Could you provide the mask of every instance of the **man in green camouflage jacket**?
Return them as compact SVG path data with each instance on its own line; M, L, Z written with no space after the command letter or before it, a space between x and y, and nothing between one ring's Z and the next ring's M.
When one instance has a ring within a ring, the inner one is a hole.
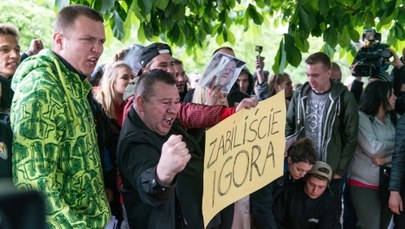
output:
M27 59L18 68L14 76L12 87L15 92L11 109L11 123L14 134L13 149L13 180L18 188L38 190L42 192L47 204L47 222L49 228L103 228L110 220L111 215L104 189L102 170L96 136L94 121L88 98L92 87L86 79L94 69L103 51L103 45L105 38L103 19L97 12L86 6L74 5L63 8L58 14L54 29L52 50L43 50L38 54Z

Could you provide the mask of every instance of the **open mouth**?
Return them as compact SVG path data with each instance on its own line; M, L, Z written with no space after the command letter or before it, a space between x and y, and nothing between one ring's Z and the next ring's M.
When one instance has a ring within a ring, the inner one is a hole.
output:
M98 58L93 57L95 58L90 58L88 61L91 67L95 67L97 65L98 59Z
M168 117L164 119L163 122L164 126L171 127L175 119L176 118L170 117Z

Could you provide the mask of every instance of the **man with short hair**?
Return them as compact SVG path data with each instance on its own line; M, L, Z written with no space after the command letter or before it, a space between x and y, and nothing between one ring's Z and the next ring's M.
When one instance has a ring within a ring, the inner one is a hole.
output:
M91 88L90 83L86 80L93 71L103 51L103 46L105 38L103 19L99 13L89 7L80 5L73 5L63 8L58 14L54 29L52 50L44 50L38 54L25 60L18 68L14 77L12 84L15 94L11 109L11 123L14 134L13 151L13 174L14 182L18 188L38 190L42 192L47 204L47 223L49 228L104 228L110 220L111 215L104 189L102 170L94 120L88 98Z
M348 92L346 87L342 84L337 82L333 82L329 77L331 73L331 62L329 57L325 53L320 52L310 55L305 61L307 65L306 73L308 81L301 87L295 91L289 106L287 114L286 135L287 136L302 130L306 137L311 138L318 154L318 160L323 161L329 164L334 172L334 176L331 185L331 190L335 197L337 202L341 201L343 181L342 177L346 171L352 158L357 145L357 134L359 117L357 103L352 93ZM336 217L341 217L338 213Z
M20 62L20 47L18 41L18 33L16 29L10 25L4 24L0 24L0 83L1 87L0 96L0 106L1 110L8 112L10 108L12 98L14 94L10 87L12 78Z
M176 81L176 85L180 95L181 100L182 102L184 98L187 93L187 88L186 84L187 78L183 65L183 63L181 60L174 58L173 57L174 63L174 74Z
M334 229L340 228L339 220L335 216L337 212L338 206L332 195L328 190L328 186L332 179L332 168L326 163L318 160L307 174L304 180L299 180L289 185L278 197L274 202L273 210L279 228L300 229L310 229L323 228Z
M5 24L0 24L0 86L1 84L0 93L0 163L0 178L11 178L11 171L12 167L11 160L11 149L12 135L11 130L7 122L9 119L8 113L13 95L14 94L10 87L12 78L17 68L20 61L20 47L18 43L18 32L13 26Z
M196 140L185 132L176 120L177 114L180 110L180 97L176 85L176 80L163 70L153 70L143 73L137 84L135 99L122 128L118 146L118 165L123 182L122 193L127 211L130 228L203 228L201 206L203 186L203 170L202 153Z
M1 84L0 93L0 120L6 121L8 124L9 118L9 112L12 100L14 93L11 88L11 84L12 78L19 64L26 58L32 55L37 54L42 48L43 50L43 45L41 41L36 39L32 40L29 49L20 55L20 48L18 40L18 32L16 28L10 25L6 24L0 24L0 86Z

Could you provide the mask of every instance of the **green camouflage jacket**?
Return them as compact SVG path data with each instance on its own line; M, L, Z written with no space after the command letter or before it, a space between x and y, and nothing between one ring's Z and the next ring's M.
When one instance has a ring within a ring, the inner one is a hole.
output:
M104 189L101 165L94 120L87 96L92 87L87 80L83 80L76 72L69 70L51 50L43 50L39 54L24 61L19 67L13 79L12 88L15 92L11 109L11 123L13 131L13 180L18 188L39 190L43 193L47 206L47 222L49 228L103 228L109 222L111 214Z

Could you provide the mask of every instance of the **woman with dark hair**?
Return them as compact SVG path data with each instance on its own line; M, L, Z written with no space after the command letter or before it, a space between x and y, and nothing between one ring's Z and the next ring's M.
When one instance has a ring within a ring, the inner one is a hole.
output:
M285 97L287 106L288 108L288 104L291 99L293 92L292 81L289 74L287 73L283 73L281 74L272 74L269 80L270 94L270 96L272 96L283 90L285 90Z
M288 165L288 169L287 173L273 181L269 184L250 195L251 212L254 220L253 224L259 228L278 228L273 213L273 204L276 199L280 198L280 193L290 185L297 180L299 180L304 177L317 161L315 149L312 142L309 138L302 138L294 143L289 149L287 159Z
M391 213L388 207L388 193L386 185L381 186L385 174L389 173L391 165L391 158L394 148L395 126L398 119L394 109L395 105L396 97L393 92L393 87L392 83L385 81L378 80L368 84L360 100L359 111L358 144L352 161L349 167L349 177L348 182L350 189L350 193L357 218L357 223L356 228L387 228L391 218Z
M255 93L257 97L259 100L263 100L268 98L274 95L283 90L285 90L285 96L287 108L288 108L288 104L293 94L293 90L292 81L289 74L287 73L283 73L279 74L272 74L269 79L268 82L265 76L265 80L266 81L261 84L258 82L257 77L253 77L256 79L255 84ZM269 74L269 72L268 71L264 71L263 73L266 77L266 73Z

